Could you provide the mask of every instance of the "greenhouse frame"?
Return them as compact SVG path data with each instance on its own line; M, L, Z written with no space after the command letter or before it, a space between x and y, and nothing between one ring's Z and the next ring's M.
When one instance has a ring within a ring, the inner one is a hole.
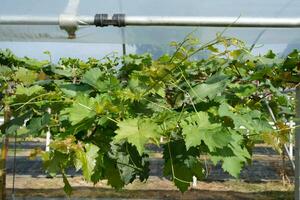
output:
M103 49L101 56L108 54L116 48L119 54L150 53L157 57L166 52L170 52L169 42L181 41L191 33L205 43L210 41L220 32L226 36L239 38L254 49L257 54L263 54L267 48L275 49L275 53L286 55L291 48L300 48L300 17L298 12L300 8L300 2L289 0L280 1L276 0L245 2L236 0L224 1L208 0L200 1L194 0L182 1L178 0L162 2L158 0L148 1L144 0L138 1L113 0L105 1L88 0L84 1L76 0L55 0L51 1L43 0L29 0L25 2L21 0L3 0L0 10L0 49L10 48L19 57L34 57L40 60L48 56L41 52L48 49L53 55L54 63L60 57L80 57L99 56L95 49ZM292 92L295 96L295 120L296 124L291 126L295 131L294 145L290 143L290 149L286 143L285 149L294 168L294 198L300 200L300 87L298 82L296 87L284 92ZM3 198L5 187L5 166L4 164L1 189L1 197ZM49 151L50 133L47 132L47 146L45 151ZM2 149L10 145L3 140ZM12 119L4 116L4 124ZM89 53L82 56L80 49ZM2 153L2 160L6 160L7 156ZM261 50L255 47L264 44ZM271 113L274 123L276 123L275 117ZM75 48L80 51L71 51ZM271 109L267 103L267 108ZM51 113L51 109L46 112ZM39 51L40 55L35 54Z

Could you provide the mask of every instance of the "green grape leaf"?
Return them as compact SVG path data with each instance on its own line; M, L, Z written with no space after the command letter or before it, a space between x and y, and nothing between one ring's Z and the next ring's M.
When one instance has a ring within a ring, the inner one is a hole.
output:
M15 74L14 80L17 81L19 81L26 85L29 85L35 82L37 78L37 73L35 73L35 72L22 67L20 67L18 71Z
M227 158L223 158L222 168L233 176L237 178L239 175L241 170L244 165L244 164L239 158L235 157L225 157Z
M71 107L67 108L60 113L63 115L67 115L72 125L75 125L87 119L94 118L96 114L95 107L95 99L93 98L91 98L85 95L79 95L74 102Z
M10 79L11 79L11 75L13 72L11 68L10 70L10 68L6 66L0 65L0 80L4 80L6 81Z
M51 115L49 113L45 112L43 116L39 117L34 117L30 119L27 126L26 127L28 131L24 134L28 134L36 136L40 135L42 130L47 127L50 122L50 119Z
M188 190L189 186L193 179L192 180L193 175L191 171L187 166L180 164L174 164L172 167L171 164L167 163L166 166L170 165L170 168L173 168L174 172L174 174L173 181L175 185L182 193ZM164 173L165 175L169 174L172 174L172 172L166 168L164 169Z
M233 130L230 131L232 140L228 146L224 147L221 149L216 149L216 151L210 153L212 162L217 165L218 161L222 161L222 168L233 176L237 178L242 168L247 161L247 160L251 158L251 156L246 148L243 143L244 142L244 138L236 132Z
M107 184L112 186L113 188L118 189L122 188L124 185L124 183L121 177L119 169L117 167L116 161L111 159L111 158L104 157L104 170L105 168L104 174L107 179Z
M152 140L156 141L159 136L158 132L159 126L151 120L149 119L143 119L135 118L133 119L127 119L123 121L118 122L118 126L119 128L114 132L117 134L114 138L115 141L118 142L125 139L136 147L140 155L142 155L145 149L144 145L151 140Z
M27 66L27 68L34 70L36 70L40 69L44 66L50 63L48 62L50 61L44 60L40 61L36 59L25 57L24 58L20 58L20 61L24 62Z
M88 94L92 91L90 87L91 86L86 85L72 84L68 83L70 84L63 84L59 85L59 87L64 94L70 97L74 97L78 96L78 95L83 93Z
M24 121L32 116L32 112L31 110L27 112L18 116L17 116L9 121L5 122L0 127L1 132L9 135L12 134L13 134L17 131L24 125Z
M197 155L199 155L199 151L195 148L191 148L187 150L183 141L180 141L173 141L164 145L164 149L163 156L165 160L165 164L163 170L164 176L171 176L172 179L175 185L181 192L185 192L188 188L193 179L193 175L200 179L204 177L203 171L204 172L203 166L197 158Z
M134 181L137 176L139 177L140 181L144 181L144 180L148 179L150 170L149 168L149 164L148 155L144 154L141 156L137 150L136 147L126 142L121 145L120 144L112 146L113 152L113 157L117 160L118 164L118 168L120 169L121 173L121 177L125 184L128 184Z
M232 130L230 130L232 140L229 146L232 151L233 151L234 155L238 157L240 160L245 161L246 161L251 158L251 156L248 151L246 147L244 147L244 143L243 145L244 140L243 136L242 136L236 132Z
M82 82L87 84L93 87L99 91L100 92L107 92L111 90L119 87L119 82L117 78L112 75L106 75L105 72L102 71L98 68L92 68L84 74L82 78Z
M104 158L103 153L102 155L99 151L97 158L96 156L96 161L93 173L91 177L91 181L95 184L101 180L102 177L103 179L103 168Z
M84 178L88 181L91 181L91 178L94 171L94 169L96 165L96 159L98 155L99 147L90 143L91 144L85 144L85 151L80 150L76 151L75 152L76 157L77 159L77 163L79 163L76 168L82 168Z
M228 77L222 74L216 74L211 77L207 79L205 83L202 83L197 85L189 90L189 93L192 99L196 99L202 101L204 101L207 96L210 100L211 100L215 98L218 94L221 94L224 90L225 89Z
M51 65L51 72L53 72L53 73L61 76L70 78L73 77L74 73L73 75L73 71L72 68L67 66L61 65L62 66L58 65Z
M55 152L45 152L42 157L43 161L43 166L46 171L52 176L56 176L57 173L61 173L62 167L66 165L68 160L68 155L58 151L53 151Z
M42 86L36 85L28 87L25 87L21 85L17 85L16 90L16 95L22 95L30 97L34 95L38 95L44 93L45 93L45 89Z
M222 128L222 125L217 123L212 123L209 121L209 117L207 113L205 112L199 112L193 114L181 121L182 131L186 145L188 149L199 145L203 142L207 145L207 146L212 152L216 147L220 148L227 145L231 140L230 134Z
M93 68L88 71L83 75L82 82L88 84L97 89L98 89L102 90L103 84L102 80L100 79L103 78L105 75L104 71L103 73L99 68Z
M235 129L248 129L249 131L260 132L266 132L271 131L273 130L267 119L261 117L261 113L256 110L247 111L246 113L242 114L234 112L233 112L235 109L226 103L222 103L219 108L218 112L221 117L225 116L229 117L233 120L235 127Z
M231 91L237 96L242 98L251 96L251 95L257 91L257 89L255 85L253 84L246 84L240 85L242 84L238 84L234 83L236 84L230 84Z

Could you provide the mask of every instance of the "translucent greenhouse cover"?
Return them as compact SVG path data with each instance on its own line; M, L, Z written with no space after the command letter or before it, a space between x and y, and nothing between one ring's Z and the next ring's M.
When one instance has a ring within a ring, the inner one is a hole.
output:
M128 16L215 16L240 17L300 17L300 0L253 0L249 1L241 0L139 0L53 0L1 0L0 12L0 16L16 16L23 15L39 17L51 16L56 17L71 10L79 16L82 15L93 16L97 13L106 13L111 15L115 13L124 13ZM0 25L0 41L32 41L55 42L106 43L119 43L134 44L167 44L172 41L182 40L184 36L193 31L203 42L214 38L217 32L221 32L224 28L200 27L135 27L129 26L124 28L110 27L98 28L100 27L88 26L80 27L76 34L76 39L68 39L67 33L60 29L58 25ZM237 37L251 43L255 41L261 35L259 39L259 43L267 44L286 43L296 43L300 40L299 28L275 28L266 30L262 28L230 28L226 30L225 35ZM74 4L70 9L70 2ZM123 38L121 33L124 30Z
M27 56L42 59L48 59L47 55L43 54L44 51L51 51L53 61L58 61L60 57L77 57L83 59L90 57L100 58L114 51L122 53L122 43L127 44L126 49L127 53L140 53L149 52L156 57L166 52L170 51L169 43L172 41L182 41L185 36L191 32L203 42L209 41L215 37L216 33L223 31L225 28L201 27L170 27L128 26L123 28L113 27L106 27L102 28L93 26L82 26L77 30L75 39L68 39L68 34L57 25L0 25L0 49L10 49L19 56ZM62 14L72 12L78 16L84 15L91 16L104 13L111 15L115 13L123 13L127 16L188 16L245 17L300 17L300 0L253 0L249 1L241 0L25 0L1 0L0 11L0 16L14 16L45 17L58 17ZM255 53L262 53L270 49L281 54L285 54L293 49L300 47L300 28L227 28L224 34L232 37L236 37L245 41L250 45L254 43L261 44L252 51Z

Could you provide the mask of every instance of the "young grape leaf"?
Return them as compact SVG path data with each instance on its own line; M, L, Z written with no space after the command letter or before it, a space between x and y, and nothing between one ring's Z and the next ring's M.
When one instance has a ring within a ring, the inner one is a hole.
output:
M83 173L84 178L88 181L91 181L91 178L94 171L94 169L96 165L96 159L98 155L99 147L90 143L89 144L85 144L85 151L79 150L75 152L76 157L77 159L77 163L80 163L80 166L77 165L77 169L78 168L81 166Z

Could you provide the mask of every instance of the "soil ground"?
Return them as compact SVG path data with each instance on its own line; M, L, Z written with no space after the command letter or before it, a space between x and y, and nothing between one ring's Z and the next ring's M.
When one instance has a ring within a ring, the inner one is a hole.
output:
M246 166L242 172L239 180L234 179L227 173L223 171L220 165L214 166L207 160L209 173L205 181L198 181L197 186L191 187L188 192L181 194L174 186L172 182L162 177L163 160L161 158L161 149L150 145L147 149L151 152L150 176L149 180L145 183L137 181L127 186L121 191L117 191L107 186L105 180L94 186L85 182L82 178L81 173L73 170L68 171L69 180L74 190L70 199L80 200L95 199L108 199L112 200L137 199L161 199L165 200L182 199L194 200L197 199L238 200L243 199L248 200L253 199L257 200L280 199L293 199L293 185L289 184L283 185L281 180L280 171L282 164L280 156L268 146L264 145L256 145L253 154L254 159L251 165ZM14 193L16 200L57 200L68 199L63 192L63 182L61 178L45 178L47 177L42 168L42 163L40 159L33 160L29 160L28 157L30 150L37 147L44 148L44 141L17 142L17 150L15 174L16 175ZM14 160L13 144L11 144L7 164L7 194L8 199L12 199L12 192ZM293 172L290 164L287 159L285 165L290 179L293 180Z
M188 192L182 194L174 187L172 182L163 178L156 177L152 177L145 183L141 183L137 181L129 185L120 191L116 191L107 186L105 181L103 181L94 186L85 182L81 177L68 178L74 190L71 199L112 199L152 199L175 200L180 199L193 200L197 199L202 200L251 200L263 200L280 199L284 200L293 199L293 185L283 186L281 182L273 182L247 183L243 181L233 180L221 182L220 181L206 182L198 182L196 187L192 187ZM44 178L18 177L16 181L15 190L15 196L23 200L36 198L41 199L55 198L56 199L68 199L63 192L63 183L61 178L54 178L50 179ZM12 186L12 178L10 175L7 179L7 185ZM11 196L12 189L7 188L8 196Z

